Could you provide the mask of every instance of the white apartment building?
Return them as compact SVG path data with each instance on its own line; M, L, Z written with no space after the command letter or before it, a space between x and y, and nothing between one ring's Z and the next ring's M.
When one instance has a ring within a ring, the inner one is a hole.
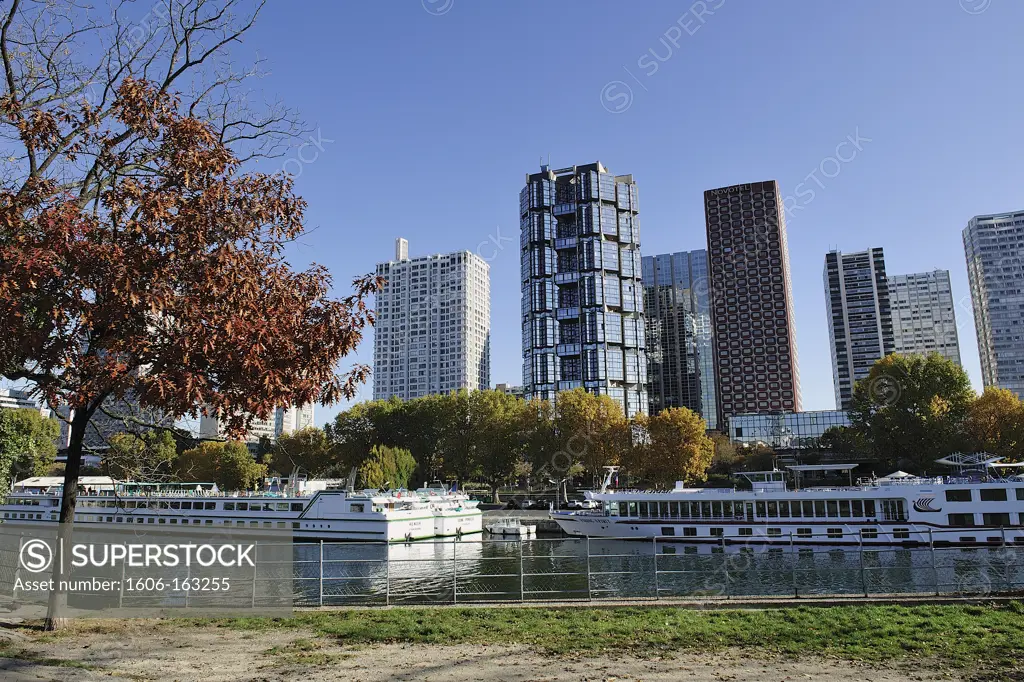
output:
M0 408L13 409L31 409L39 412L44 417L50 416L50 411L45 407L41 406L39 402L33 397L28 390L12 389L0 389Z
M373 399L387 399L393 396L406 400L433 394L444 394L462 389L487 389L490 385L490 313L489 266L480 256L468 251L432 255L409 259L407 239L397 239L395 260L378 264L376 272L387 281L376 297L377 320L374 328Z
M888 282L895 348L897 354L927 354L935 352L959 365L961 361L953 296L951 292L950 274L948 270L936 270L932 272L890 276Z
M286 408L278 408L266 419L255 419L251 422L248 432L243 440L251 446L257 445L262 437L273 441L277 440L280 436L300 430L314 425L314 408L312 404L301 406L293 406ZM222 439L227 438L227 430L216 417L204 415L200 418L199 437L206 439Z

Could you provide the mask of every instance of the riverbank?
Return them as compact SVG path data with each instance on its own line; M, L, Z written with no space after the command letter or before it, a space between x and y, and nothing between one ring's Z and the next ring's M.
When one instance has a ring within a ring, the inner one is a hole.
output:
M486 608L406 609L303 612L287 619L119 621L82 621L61 634L44 633L28 624L9 625L0 631L0 679L94 680L121 677L146 680L365 680L587 680L632 679L759 680L808 679L893 681L919 679L1007 680L1024 678L1024 606L1014 603L1000 606L859 606L703 611L665 607L533 609Z

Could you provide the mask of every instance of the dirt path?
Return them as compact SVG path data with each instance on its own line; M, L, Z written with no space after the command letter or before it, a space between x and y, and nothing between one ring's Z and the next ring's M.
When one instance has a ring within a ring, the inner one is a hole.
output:
M522 647L463 645L454 646L408 645L339 646L335 641L302 631L244 632L214 628L159 624L131 623L112 625L100 632L82 632L56 638L17 629L0 630L0 642L10 658L0 658L0 681L23 682L45 680L87 682L116 678L186 682L233 682L239 680L319 682L329 680L384 682L415 680L454 682L600 681L605 682L691 680L698 682L867 681L876 682L951 679L959 678L924 670L856 664L844 661L816 659L796 661L751 658L738 651L704 655L682 654L670 659L640 659L632 657L551 657Z

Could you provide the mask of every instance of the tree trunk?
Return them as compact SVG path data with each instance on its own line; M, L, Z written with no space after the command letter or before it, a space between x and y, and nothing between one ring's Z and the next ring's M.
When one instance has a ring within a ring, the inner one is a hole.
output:
M68 576L63 557L70 556L74 517L78 488L78 481L81 467L84 436L92 411L84 408L74 410L68 448L59 521L58 538L59 549L56 556L60 559L53 562L52 577L54 588L50 593L44 630L53 631L65 628L69 625L68 619L62 615L67 607L67 593L62 587Z

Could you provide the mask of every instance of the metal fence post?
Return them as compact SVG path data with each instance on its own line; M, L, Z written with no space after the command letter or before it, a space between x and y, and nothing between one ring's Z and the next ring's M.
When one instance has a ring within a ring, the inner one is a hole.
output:
M585 538L586 566L587 589L588 601L592 601L591 565L590 537L588 534Z
M324 542L322 538L319 543L319 565L318 582L319 588L318 605L322 608L324 600Z
M184 588L184 595L185 609L189 608L189 586L191 574L191 566L190 563L187 567L186 576L186 580Z
M518 542L519 550L519 566L520 588L520 601L525 602L525 590L524 567L524 541L521 534Z
M859 546L859 557L860 565L861 583L865 598L868 597L868 590L866 580L866 570L864 554L864 541L863 534L861 532Z
M17 558L15 560L14 582L12 589L12 606L16 605L17 601L17 586L20 580L21 562L22 551L24 543L24 535L19 536L19 546Z
M453 603L457 603L457 548L458 544L453 538Z
M385 540L385 576L386 606L390 606L390 543Z
M123 606L124 587L126 578L126 561L123 561L122 564L121 576L121 580L119 586L118 609L122 608ZM187 606L187 600L186 602L186 608Z
M652 537L653 563L654 582L655 590L655 598L656 600L660 599L660 588L658 572L658 563L657 558L658 554L657 549L657 535Z
M254 553L257 559L254 563L252 586L251 605L254 610L256 606L257 578L258 556L258 541L254 541Z
M794 592L794 598L798 598L799 594L797 580L797 572L794 538L792 530L789 534L790 544L791 577L792 585Z
M940 596L940 591L939 580L933 534L933 529L929 527L929 541L932 566L933 578L935 593L936 596Z
M728 569L728 556L725 551L725 540L723 536L721 540L722 544L722 559L725 587L725 592L727 600L731 598L731 592L730 577Z

